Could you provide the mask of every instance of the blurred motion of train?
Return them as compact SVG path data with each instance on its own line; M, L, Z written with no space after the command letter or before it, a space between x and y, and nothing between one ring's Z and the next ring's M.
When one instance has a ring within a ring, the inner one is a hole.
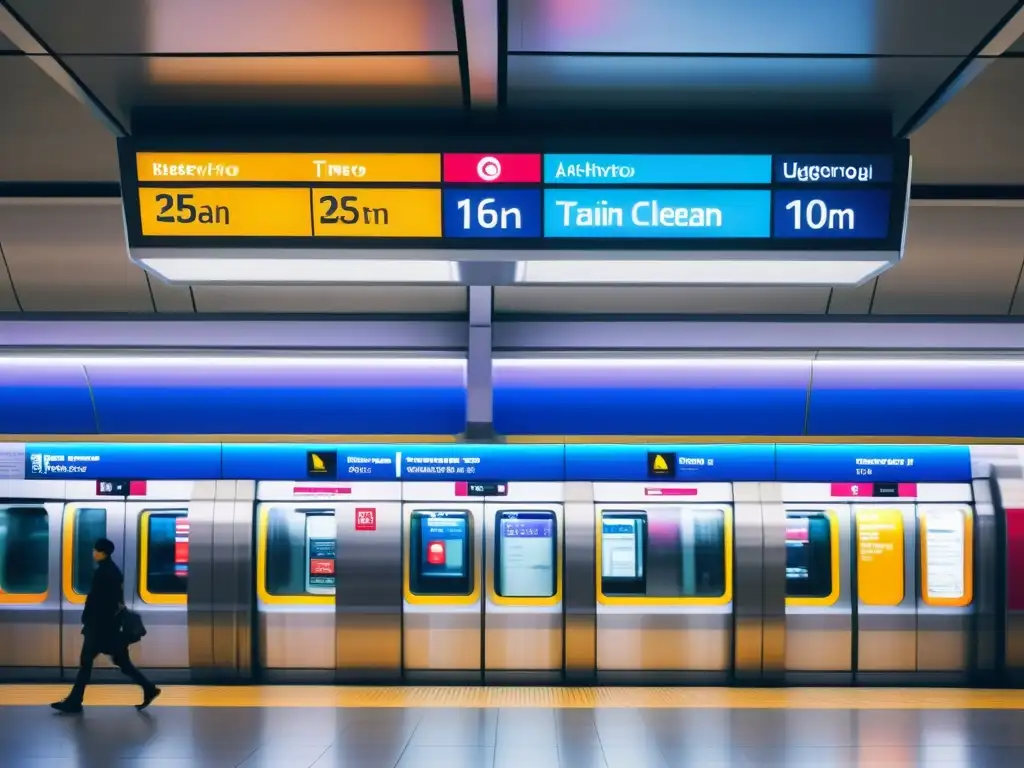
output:
M26 468L0 480L0 672L4 679L67 679L77 666L81 611L92 572L91 545L101 535L114 540L126 581L126 600L143 616L150 633L136 650L138 664L163 680L652 683L992 684L1024 668L1024 480L1017 446L847 445L178 445L174 444L5 445Z

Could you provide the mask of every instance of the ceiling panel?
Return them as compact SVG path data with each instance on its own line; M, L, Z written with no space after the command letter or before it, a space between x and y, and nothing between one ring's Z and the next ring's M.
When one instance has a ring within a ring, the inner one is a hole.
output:
M9 274L3 250L3 246L2 239L0 239L0 312L19 311L20 307L18 306L17 299Z
M93 54L310 53L386 51L401 52L458 51L451 0L389 0L380 3L367 0L92 0L88 4L77 0L6 0L57 54Z
M634 314L823 314L828 300L829 289L813 287L781 288L741 287L733 288L695 287L572 287L517 286L495 288L494 311L504 313Z
M311 108L316 109L404 107L461 107L463 98L458 57L454 55L432 56L337 56L125 57L64 55L63 60L102 102L124 125L130 125L133 108L178 106L227 108L264 105L270 108Z
M509 51L661 53L716 53L926 55L966 55L1014 4L1013 0L775 0L718 0L712 3L694 0L509 0Z
M911 148L914 159L913 176L916 183L945 184L1024 184L1024 143L1021 139L1021 127L1024 123L1024 59L1005 58L991 63L978 77L952 99L912 137Z
M0 181L114 181L119 179L115 139L93 116L88 109L65 92L28 58L23 56L0 56Z
M153 303L158 313L194 313L195 309L193 297L189 286L169 285L153 275L148 275L144 273L153 297Z
M143 271L129 261L125 244L122 214L118 202L77 201L73 204L8 202L0 207L0 240L23 309L28 312L153 312L153 303Z
M1004 315L1008 313L1024 261L1024 208L999 208L971 207L963 208L914 206L910 213L906 252L901 263L880 277L873 305L873 314L966 315Z
M871 279L862 285L853 287L839 287L833 288L828 303L827 313L831 315L865 315L870 313L872 301L875 290L876 279Z
M907 119L959 63L961 57L827 59L722 57L642 58L579 55L575 56L514 56L508 62L508 104L518 107L606 108L613 103L617 107L701 110L730 109L777 111L781 110L880 111L893 114L896 122Z
M462 287L267 287L221 287L197 286L193 288L197 311L201 313L245 313L362 314L385 313L393 314L464 313L467 307L467 290Z

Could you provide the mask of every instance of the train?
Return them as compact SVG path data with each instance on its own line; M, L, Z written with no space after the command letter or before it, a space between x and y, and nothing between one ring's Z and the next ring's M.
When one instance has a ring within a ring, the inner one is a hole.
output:
M6 444L0 480L0 679L65 681L75 674L81 643L81 613L91 578L93 544L99 536L112 539L125 579L125 602L141 615L149 633L134 649L136 663L157 681L303 683L778 685L993 685L1013 682L1024 664L1024 457L1016 445L774 444L560 444L504 445L160 444Z

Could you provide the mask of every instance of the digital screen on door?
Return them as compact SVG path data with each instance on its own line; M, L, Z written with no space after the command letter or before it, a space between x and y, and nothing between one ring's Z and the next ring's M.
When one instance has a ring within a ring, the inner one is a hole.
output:
M552 512L501 512L499 516L497 548L497 576L496 591L501 597L538 598L554 596L556 590L556 567L555 518Z
M309 575L308 582L311 586L326 587L335 587L335 570L336 540L331 538L311 538L308 543L309 547Z
M421 521L420 536L420 573L424 576L434 577L465 578L467 571L467 520L463 517L426 517Z

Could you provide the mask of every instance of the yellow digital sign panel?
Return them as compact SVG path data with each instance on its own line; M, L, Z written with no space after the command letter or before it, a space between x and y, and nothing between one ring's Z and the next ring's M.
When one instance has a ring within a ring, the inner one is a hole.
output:
M442 233L441 190L435 189L314 188L313 192L314 234L318 237L368 237L427 238L440 237Z
M902 511L896 509L857 509L856 514L857 548L858 556L857 575L859 599L864 605L892 607L899 605L904 599L904 524Z
M197 152L141 152L136 155L138 181L144 183L251 183L255 182L356 183L436 183L441 181L441 155L437 153L222 153Z
M309 190L300 188L144 188L139 189L141 227L143 236L246 237L310 237L312 233L311 200Z

